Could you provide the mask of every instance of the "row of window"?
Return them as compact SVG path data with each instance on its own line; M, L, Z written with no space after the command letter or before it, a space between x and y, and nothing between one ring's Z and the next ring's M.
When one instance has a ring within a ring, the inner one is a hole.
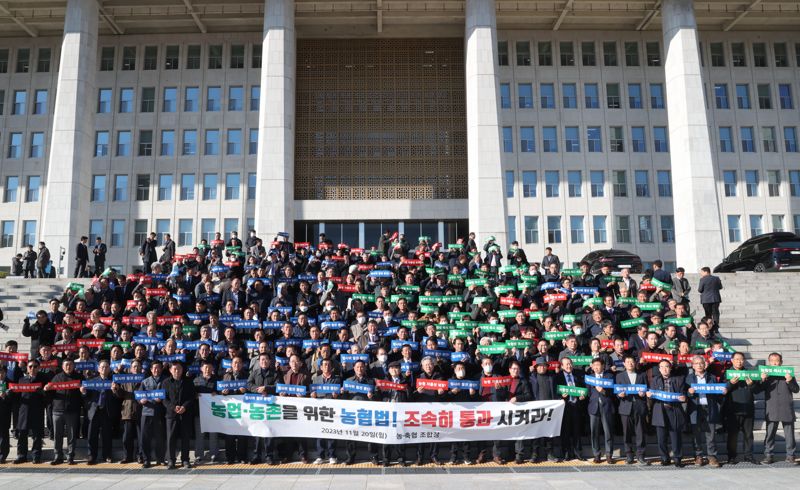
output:
M580 126L566 126L562 129L563 151L567 153L578 153L582 151L582 139L585 140L585 151L591 153L602 153L604 145L601 126L587 126L582 138ZM544 153L559 153L559 128L555 126L542 126L541 131L540 149ZM536 127L532 126L521 126L518 133L519 141L519 153L535 153L537 149ZM626 142L623 126L609 126L608 131L608 151L616 153L625 152ZM648 151L646 128L642 126L632 126L630 134L630 151L637 153L643 153ZM652 150L657 153L669 153L669 147L667 127L662 126L654 126L651 131L653 145ZM514 132L512 126L503 126L502 131L502 145L504 153L514 153Z
M17 73L30 73L32 60L31 58L32 52L30 48L21 48L16 49L15 67L14 71ZM43 47L38 49L36 63L36 71L40 73L45 73L51 70L52 49L48 47ZM0 74L8 73L10 62L10 49L0 49Z
M3 203L17 203L20 187L20 180L19 176L6 176L5 181L5 186L3 192ZM27 176L24 197L24 202L38 202L40 198L41 176L35 175Z
M602 170L590 170L589 175L589 196L596 198L606 197L606 172ZM544 174L544 185L545 197L556 198L561 196L561 178L562 172L558 170L546 170ZM567 197L578 198L583 197L583 170L570 170L566 172ZM538 172L534 170L521 171L522 198L536 198L538 194ZM646 170L635 170L634 175L634 196L639 197L651 197L651 189L650 172ZM628 172L624 170L613 170L611 183L614 197L629 197ZM672 193L671 170L657 170L656 175L656 184L659 197L670 198ZM516 181L516 171L510 170L505 172L505 194L507 198L515 197Z
M155 155L166 157L177 155L188 156L198 155L198 129L186 129L182 131L180 148L176 148L176 130L166 129L160 131L160 143L156 153L154 153L154 130L139 130L139 138L135 156L151 156ZM206 156L220 155L222 151L222 132L218 129L207 129L202 132L204 137L202 154ZM126 157L133 156L133 132L129 130L118 130L116 134L116 142L113 148L113 155L117 157ZM243 155L243 130L238 128L226 129L225 155ZM95 157L105 157L110 155L111 135L110 131L97 131L95 135ZM248 132L247 155L256 155L258 147L258 128L250 128Z
M562 235L562 219L567 218L569 229L569 243L576 244L582 244L587 242L586 231L586 223L587 217L582 215L573 215L565 217L560 216L546 216L546 244L557 244L565 241ZM591 229L592 237L591 244L604 244L609 242L608 215L592 215L591 220ZM615 243L632 243L632 221L630 215L615 215ZM637 225L639 243L655 243L653 215L639 215L634 218ZM540 242L540 221L539 216L523 216L523 242L527 244L535 244ZM675 243L674 215L660 215L659 219L660 229L660 241L664 243ZM517 229L516 216L508 216L507 221L509 241L517 240Z
M536 65L541 66L553 66L555 54L554 49L558 48L558 64L563 67L577 66L579 59L581 66L592 67L599 65L597 43L600 45L603 66L608 67L620 66L618 42L614 41L605 41L601 43L590 41L575 43L571 41L563 41L556 43L549 41L532 42L527 40L514 42L514 53L516 57L516 66L533 66L533 49L536 48ZM726 42L710 42L708 53L712 67L725 67L728 58L732 67L747 67L751 63L753 67L760 68L772 66L779 68L790 66L789 44L782 42L774 42L770 53L770 44L763 42L754 42L750 44L750 59L748 59L746 42L730 42L729 55L726 51ZM640 56L641 49L639 41L626 41L621 44L625 67L639 67L641 63ZM656 41L645 41L644 46L646 66L657 67L662 65L662 57L660 43ZM504 40L497 42L498 64L502 66L509 66L511 57L509 41ZM794 43L796 66L800 67L800 43ZM701 64L705 67L705 53L701 42L699 51ZM580 51L576 51L576 44Z
M773 126L764 126L760 128L761 144L762 151L768 153L774 153L779 151L776 128ZM741 152L748 153L755 153L757 150L756 137L756 128L749 126L744 126L739 128L739 135ZM721 153L735 153L734 128L727 126L720 126L718 129L718 148ZM797 153L798 149L797 128L793 126L785 126L783 130L784 151L788 153Z
M730 243L737 243L743 241L741 227L742 215L727 215L728 239ZM750 235L752 237L768 232L764 227L764 215L748 215L748 220ZM772 232L783 232L788 231L785 226L785 215L779 214L769 215L772 227ZM793 232L800 235L800 215L793 215Z
M538 106L542 109L555 109L557 104L556 85L552 83L539 83L539 102ZM517 83L517 108L522 109L532 109L537 107L533 96L534 84L530 83ZM568 109L577 109L579 99L577 83L561 83L561 108ZM583 105L584 109L600 109L600 89L598 83L584 83ZM642 83L628 83L627 88L627 106L631 109L644 109ZM611 109L619 109L623 107L620 83L606 83L606 108ZM649 108L654 109L665 109L664 85L660 83L650 83L649 88ZM507 83L500 83L500 104L502 109L508 109L512 108L511 84Z
M110 200L117 202L129 200L129 176L125 174L113 175ZM214 200L218 199L219 173L204 173L202 177L201 200ZM241 174L233 172L224 174L224 200L240 200ZM171 174L159 174L157 180L156 201L171 201L173 197L173 183L175 176ZM195 200L195 174L185 173L180 175L178 201ZM102 174L92 175L91 202L105 202L107 198L106 194L109 177ZM135 201L150 201L151 183L151 174L137 174L135 182ZM256 184L256 172L247 173L246 200L255 200Z
M196 86L184 87L182 102L182 111L190 113L200 111L202 106L206 112L218 112L223 110L223 88L219 86L210 86L206 88L204 105L201 105L201 88ZM230 112L243 111L245 106L245 87L241 86L228 86L226 110ZM175 87L165 87L162 92L160 111L164 113L174 113L178 111L179 105L179 89ZM140 93L139 113L154 113L158 107L155 87L142 87ZM131 113L135 111L135 97L133 88L120 88L116 108L117 113ZM113 88L99 88L98 93L96 110L98 114L111 114L114 109ZM260 100L260 85L252 85L249 89L249 103L248 107L250 111L258 111Z
M728 84L724 83L716 83L713 88L715 105L716 109L726 110L731 108L731 103L729 95ZM772 91L771 84L767 83L760 84L756 84L756 90L758 105L758 109L768 110L773 109ZM752 108L749 84L735 84L736 106L741 110L748 110ZM793 94L791 84L778 84L778 99L780 109L788 110L794 109Z
M33 104L30 111L31 115L46 115L49 113L48 104L48 89L37 89L33 91ZM27 90L15 90L13 93L13 102L11 108L11 115L25 115L29 113L28 102L28 94ZM5 90L0 90L0 115L5 114Z
M758 197L760 193L761 182L759 170L745 170L744 173L745 192L747 197ZM767 195L770 197L780 197L782 194L781 190L782 186L782 171L778 170L766 170ZM723 179L724 193L725 197L734 197L738 196L739 177L736 170L723 170ZM800 197L800 170L791 170L788 172L789 180L789 192L791 197Z
M160 62L164 70L178 70L181 66L181 57L185 57L183 67L188 70L199 69L203 66L203 46L195 44L186 46L174 45L168 45L162 50L163 56L159 57L159 46L145 46L141 51L141 61L139 58L137 46L126 46L121 48L119 59L119 71L135 71L137 67L137 62L142 61L142 70L157 70ZM224 44L212 44L205 47L205 67L211 70L222 69L224 60ZM227 66L231 69L245 69L246 51L246 44L229 44L227 48ZM114 71L117 67L117 51L115 47L107 46L100 49L99 66L99 71ZM262 44L253 44L250 50L250 68L260 69L262 64Z

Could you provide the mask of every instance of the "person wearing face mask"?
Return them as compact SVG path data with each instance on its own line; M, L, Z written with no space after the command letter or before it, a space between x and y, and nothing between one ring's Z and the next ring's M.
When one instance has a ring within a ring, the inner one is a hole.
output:
M498 376L495 372L495 368L494 361L489 357L483 357L481 360L481 367L482 371L479 386L479 401L496 401L496 396L495 394L496 388L492 386L484 386L482 382L484 378L488 378ZM504 465L506 461L502 458L500 441L494 441L491 445L492 456L495 463L499 465ZM487 461L488 449L488 443L484 442L482 447L477 457L477 463L481 464Z
M351 332L354 338L358 339L367 332L368 326L368 320L366 312L362 311L356 312L355 320L350 326ZM377 330L377 324L376 327Z
M444 400L445 390L422 389L417 388L413 394L414 401L420 403L432 403ZM417 453L416 466L424 465L426 449L429 449L430 460L435 465L441 464L438 458L439 444L435 443L425 443L417 445ZM443 379L440 373L435 370L435 365L433 357L424 357L421 362L422 371L417 379L424 380L439 380Z
M382 340L378 332L378 324L374 321L369 321L366 325L366 330L358 336L355 331L352 332L353 338L355 338L360 350L363 352L376 352L377 348L381 346ZM360 319L366 319L366 316L361 316Z
M548 359L544 357L538 357L531 369L532 371L529 379L531 390L531 394L532 400L538 401L558 399L556 395L554 379L548 368ZM553 462L558 461L553 451L553 441L558 438L534 438L530 462L535 464L544 461L545 457L548 461Z
M462 442L455 442L451 443L450 450L451 455L448 464L453 465L458 464L461 460L465 465L470 465L474 464L472 454L474 450L474 443L466 441ZM448 401L454 403L478 401L478 390L472 389L465 389L453 388L448 390L447 397ZM462 362L456 362L453 366L455 380L467 380L467 375L466 365Z
M389 357L385 348L381 347L377 349L376 360L369 365L369 372L371 377L375 379L387 379L388 373L388 365Z

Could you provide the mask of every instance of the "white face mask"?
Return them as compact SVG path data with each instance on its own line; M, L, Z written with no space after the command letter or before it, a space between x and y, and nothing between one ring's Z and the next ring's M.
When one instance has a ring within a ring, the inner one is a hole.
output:
M491 365L487 365L483 367L483 370L485 374L489 374L492 373L493 369L493 366Z
M489 323L492 324L496 324L498 323L498 319L493 318L491 319L490 319Z
M384 363L387 361L388 357L385 355L378 355L377 358L380 363Z
M384 321L387 325L392 322L392 317L384 317Z
M299 309L300 311L304 312L308 311L308 306L300 306Z
M362 324L366 323L366 317L361 316L363 317L357 317L357 323L361 325L364 325Z
M457 377L458 378L460 379L464 377L465 375L465 371L463 370L456 370L455 373Z
M574 330L573 330L575 335L581 335L582 331L582 328L578 327L579 328L574 328Z

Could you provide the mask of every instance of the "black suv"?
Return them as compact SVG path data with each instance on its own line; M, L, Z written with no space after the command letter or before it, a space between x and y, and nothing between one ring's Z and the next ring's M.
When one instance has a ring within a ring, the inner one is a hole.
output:
M750 271L758 272L796 270L800 270L800 236L786 232L775 232L756 236L746 241L723 260L723 262L714 268L714 273L721 272Z
M593 275L599 273L602 266L607 265L614 271L624 268L629 268L631 273L641 273L643 269L641 258L637 255L627 251L616 249L601 250L592 251L581 260L590 263L590 271Z

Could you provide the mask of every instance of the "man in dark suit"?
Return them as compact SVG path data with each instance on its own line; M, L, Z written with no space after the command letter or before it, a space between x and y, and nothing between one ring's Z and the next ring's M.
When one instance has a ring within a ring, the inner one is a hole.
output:
M156 249L157 245L156 236L157 236L155 232L151 232L142 243L139 248L139 254L142 260L143 266L143 272L147 274L151 273L151 265L156 261L157 257Z
M508 401L514 403L531 401L533 399L528 381L523 373L521 364L518 361L514 360L509 363L508 368L509 374L512 378L510 386L500 386L495 391L496 401ZM521 439L516 441L514 445L515 453L515 464L523 464L526 450L524 440Z
M772 464L775 440L779 422L783 427L786 450L786 463L796 464L794 456L795 450L795 414L793 406L793 394L800 392L800 387L794 377L787 373L784 377L770 376L766 373L762 373L762 383L765 401L765 419L766 423L765 454L764 464ZM771 353L768 358L768 366L782 366L782 355L778 353Z
M656 429L661 462L662 466L668 466L671 462L667 438L670 440L676 467L680 468L684 466L681 459L682 453L682 433L685 423L685 415L681 404L687 400L684 391L684 382L681 378L672 376L672 363L667 360L662 360L658 366L658 373L653 375L650 385L650 389L671 393L678 393L677 399L673 401L665 401L652 398L652 392L648 390L647 395L653 402L652 415L652 424Z
M762 392L762 384L749 378L743 379L734 377L728 383L726 399L723 406L726 419L728 464L736 464L737 456L738 436L741 431L743 435L743 460L754 464L753 451L753 433L755 406L755 394ZM732 370L745 370L745 357L743 353L737 352L732 357Z
M549 269L550 264L555 264L557 273L560 269L561 265L560 260L558 256L553 254L551 247L546 247L544 256L541 263L541 267L546 273Z
M83 396L89 422L89 460L87 464L94 465L98 463L98 438L102 439L102 461L111 462L112 452L112 428L111 424L113 413L113 408L112 400L115 396L110 386L106 389L90 390L82 386L80 391ZM111 381L111 372L109 360L101 360L98 364L98 376L89 380L94 382Z
M639 466L649 465L644 458L646 445L645 422L648 410L645 390L638 391L625 391L618 394L619 401L618 410L622 422L624 450L626 455L626 464L634 464L634 449ZM623 357L624 371L617 374L615 384L620 385L647 385L647 378L645 374L636 371L636 359L629 354Z
M101 237L96 237L96 242L93 250L95 270L95 274L99 275L104 271L106 258L107 248L106 244L102 242Z
M164 380L163 385L165 392L164 406L166 419L167 449L169 460L168 469L176 469L176 452L177 437L181 438L181 459L183 468L191 468L189 456L190 448L190 440L193 424L192 410L196 397L193 383L189 378L185 377L183 364L176 362L170 365L170 377Z
M248 392L264 395L275 395L275 387L278 381L278 376L275 370L272 366L272 359L269 353L260 353L258 360L258 367L251 371L248 378ZM262 462L262 457L268 466L274 464L276 456L276 450L274 442L272 438L254 437L254 448L253 455L250 461L251 464L258 464Z
M333 372L333 359L322 359L320 363L320 373L312 376L312 384L317 384L342 385L342 378ZM313 464L322 464L327 459L330 464L339 464L336 455L336 440L319 438L317 444L318 457ZM339 397L338 393L319 393L312 391L310 397L320 399L335 399Z
M717 457L717 450L715 441L716 431L721 421L721 401L725 395L699 393L695 391L697 385L717 383L716 377L706 371L706 364L704 356L696 355L692 360L692 370L686 377L685 381L688 395L687 412L693 435L695 452L695 466L703 466L705 462L702 455L704 443L709 465L716 468L721 467Z
M564 414L562 421L561 435L562 457L565 461L574 459L586 461L582 454L581 439L583 423L584 402L585 396L570 396L563 393L562 397L565 402ZM572 359L564 356L561 360L561 371L556 375L555 382L556 386L570 386L585 387L583 376L573 369Z
M532 400L538 401L549 400L555 400L561 398L556 393L554 378L548 371L548 360L544 357L538 357L533 367L533 372L529 378L531 389ZM551 462L557 462L558 459L553 452L553 442L559 438L538 438L533 441L531 460L532 463L538 463L546 459Z
M368 393L354 392L350 393L346 392L343 386L343 393L347 393L347 398L352 400L363 401L374 400L378 401L379 397L374 391L375 381L367 376L367 366L364 361L360 360L354 363L354 375L346 380L363 385L370 385L373 389ZM346 464L351 465L355 463L356 451L356 441L348 440L346 444ZM374 465L378 465L378 450L375 444L368 442L368 452L370 453L371 461Z
M82 236L76 247L75 255L76 265L74 272L74 277L80 278L81 277L85 277L86 273L86 267L89 259L88 252L88 237Z
M150 468L152 452L150 447L155 446L155 460L157 465L162 464L164 457L164 406L161 400L156 399L152 400L143 399L139 402L141 406L140 445L140 452L143 457L143 468ZM158 360L151 362L150 369L151 376L145 379L140 386L142 391L154 391L162 389L164 380L162 363Z
M167 233L168 234L164 234L164 243L162 249L162 254L159 261L166 264L169 268L174 257L176 252L176 243L172 240L171 235Z
M604 436L604 442L607 464L613 464L613 436L612 429L613 423L612 419L614 412L613 389L600 386L588 386L589 390L588 412L590 421L591 443L594 458L593 462L598 465L601 461L601 437L600 433L601 425ZM592 359L590 376L596 379L613 379L613 374L606 372L605 360L601 358Z
M58 465L64 461L63 443L64 435L66 435L68 448L67 459L69 465L74 464L75 448L75 437L77 433L82 405L82 397L78 390L51 390L46 385L45 390L49 393L53 410L55 449L55 456L52 465ZM72 359L66 357L62 363L62 371L52 378L51 382L56 383L82 380L82 375L74 370L74 363Z
M720 290L722 290L723 286L719 277L711 275L711 271L709 267L701 267L701 277L698 286L701 301L706 317L712 317L714 321L714 330L718 329L720 316L719 307L721 300Z
M223 291L221 301L222 306L224 307L228 301L233 301L234 310L239 311L247 306L247 297L246 292L242 289L241 278L233 278L230 283L230 287Z
M405 403L409 401L410 397L410 388L408 384L408 380L401 374L401 363L398 361L393 361L388 366L388 373L387 380L405 387L404 389L390 389L385 392L382 397L383 401L393 403ZM388 467L391 463L392 457L394 455L399 466L406 466L406 450L405 445L401 444L394 444L382 445L382 454L383 452L382 462L384 467Z
M46 403L43 387L47 380L46 376L39 372L39 361L32 360L27 363L27 374L21 377L17 383L24 384L42 383L38 390L27 392L16 393L17 403L17 419L16 423L17 437L17 458L13 463L18 464L27 462L28 448L28 438L29 432L33 440L32 446L33 460L35 464L41 463L41 455L42 447L44 414Z

